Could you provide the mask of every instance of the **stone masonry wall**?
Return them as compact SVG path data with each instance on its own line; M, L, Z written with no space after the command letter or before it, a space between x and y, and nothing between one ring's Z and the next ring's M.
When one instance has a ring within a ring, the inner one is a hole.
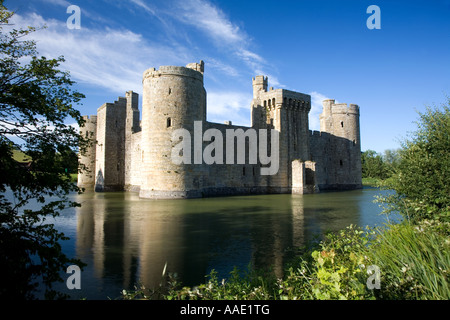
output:
M78 186L86 188L90 188L94 186L95 182L95 173L96 151L97 127L97 116L95 115L89 116L91 117L85 116L83 118L85 122L84 126L80 128L80 135L86 138L89 138L90 140L89 146L84 151L80 149L79 158L80 168L78 176Z

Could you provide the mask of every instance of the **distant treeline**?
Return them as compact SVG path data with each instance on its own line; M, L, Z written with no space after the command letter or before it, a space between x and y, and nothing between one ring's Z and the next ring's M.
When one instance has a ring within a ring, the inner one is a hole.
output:
M382 154L370 149L365 151L361 153L362 169L362 178L370 178L383 180L391 177L398 167L400 162L400 149L391 149L385 150Z

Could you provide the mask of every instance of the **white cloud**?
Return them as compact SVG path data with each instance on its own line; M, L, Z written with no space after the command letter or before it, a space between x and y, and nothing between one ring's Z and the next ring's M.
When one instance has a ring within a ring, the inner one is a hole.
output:
M261 73L262 75L267 73L262 71L270 67L264 58L255 52L248 49L252 41L251 37L247 34L238 26L229 19L221 9L206 0L177 0L177 10L172 11L172 18L176 19L184 24L189 25L200 30L210 38L217 47L228 52L238 58L248 66L253 74Z
M208 120L215 122L222 122L226 120L231 120L233 124L246 125L250 125L250 118L249 113L252 97L252 92L240 92L234 91L228 92L224 91L216 92L218 91L213 91L207 93L207 108Z
M235 77L240 76L240 74L238 70L234 67L230 65L225 63L222 61L218 59L209 57L210 58L205 58L205 62L207 65L208 70L209 68L217 70L221 73L223 73L228 76Z
M122 93L128 90L133 90L138 92L142 90L142 74L147 68L158 66L163 61L169 60L178 63L185 54L178 54L177 49L160 45L154 47L144 39L141 35L128 30L114 30L109 28L99 29L91 29L83 28L79 30L69 30L64 22L52 19L46 20L39 15L33 13L25 16L15 15L13 19L14 27L39 26L47 25L46 29L35 32L32 37L37 43L37 48L40 55L53 58L63 55L66 61L62 67L70 71L72 78L78 82L97 86L117 92Z
M156 11L145 3L144 1L140 0L129 0L133 3L142 8L146 11L154 15L156 15Z
M323 104L322 105L323 100L325 100L329 99L329 98L322 94L314 91L314 92L309 93L311 96L311 109L309 115L309 126L311 130L314 130L319 131L320 129L320 123L319 116L322 112Z
M178 3L179 10L174 15L174 17L185 23L193 26L202 30L218 43L227 45L238 44L246 39L246 35L236 26L230 21L227 18L221 10L207 1L201 0L180 0Z
M44 0L42 1L47 2L52 4L61 6L66 7L70 6L72 4L68 1L64 0Z

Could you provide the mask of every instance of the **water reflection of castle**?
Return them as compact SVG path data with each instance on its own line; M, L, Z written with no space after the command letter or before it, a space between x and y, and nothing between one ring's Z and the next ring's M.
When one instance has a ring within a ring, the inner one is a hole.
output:
M314 229L315 219L320 218L315 209L308 209L305 205L305 196L280 195L272 196L247 197L244 201L232 198L162 201L139 201L136 193L85 193L78 201L84 203L78 210L77 239L76 248L78 257L93 268L94 277L98 279L113 279L118 288L128 288L140 281L148 287L153 287L159 285L163 268L166 263L169 272L177 272L184 285L195 285L203 282L207 273L213 268L225 277L235 266L246 268L249 263L258 268L271 266L277 276L281 276L287 247L304 245L304 240L312 234L322 230ZM350 213L348 223L352 223L358 211L357 204L354 204L354 213Z

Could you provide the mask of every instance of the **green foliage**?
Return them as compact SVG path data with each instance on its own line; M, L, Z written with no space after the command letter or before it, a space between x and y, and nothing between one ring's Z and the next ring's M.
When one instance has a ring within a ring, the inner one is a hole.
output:
M68 192L81 191L70 181L70 173L73 169L75 149L87 143L72 126L65 124L69 120L82 126L83 120L78 110L74 108L84 96L71 89L73 83L68 73L58 69L59 65L65 60L61 57L56 59L48 59L37 55L35 42L28 38L37 28L16 29L8 22L14 13L7 10L1 0L0 5L0 268L2 272L2 285L0 291L0 297L10 299L34 298L34 291L39 281L45 285L47 298L61 297L52 287L53 282L62 280L59 274L70 264L82 265L80 261L67 258L62 252L59 242L67 238L46 221L47 217L56 217L63 208L79 205L67 199ZM15 159L15 154L21 154L32 160L30 165L22 164ZM38 204L30 207L30 201Z
M390 174L390 170L384 161L381 155L372 150L367 150L361 154L362 172L362 178L370 178L383 179L387 178Z
M235 268L230 274L230 276L227 280L223 279L220 281L215 270L212 270L208 277L208 281L204 284L192 288L186 287L178 288L180 284L173 279L169 283L169 290L165 298L169 300L265 300L270 299L273 288L269 287L268 283L274 283L272 275L267 274L263 275L253 271L249 271L242 275L239 269Z
M395 190L395 194L379 200L386 205L386 212L397 211L403 214L412 221L419 221L423 219L443 219L449 222L450 214L450 110L450 97L445 105L440 108L434 108L428 107L424 113L419 113L419 120L417 124L417 130L412 134L410 139L403 142L402 148L399 152L400 158L396 171L393 176L385 181L384 188Z
M371 230L364 231L354 226L349 226L348 228L337 233L331 233L327 234L324 240L320 242L318 246L311 249L290 266L284 280L279 280L279 298L292 300L303 299L311 299L328 300L332 299L345 300L352 300L369 299L373 298L373 293L366 288L366 269L369 262L367 255L367 246L373 233Z
M448 300L450 296L450 290L448 276L450 269L450 223L424 220L414 226L407 221L397 225L390 225L388 229L380 230L377 235L376 240L370 248L369 256L382 271L381 278L381 288L377 294L379 298L388 299L407 299Z

